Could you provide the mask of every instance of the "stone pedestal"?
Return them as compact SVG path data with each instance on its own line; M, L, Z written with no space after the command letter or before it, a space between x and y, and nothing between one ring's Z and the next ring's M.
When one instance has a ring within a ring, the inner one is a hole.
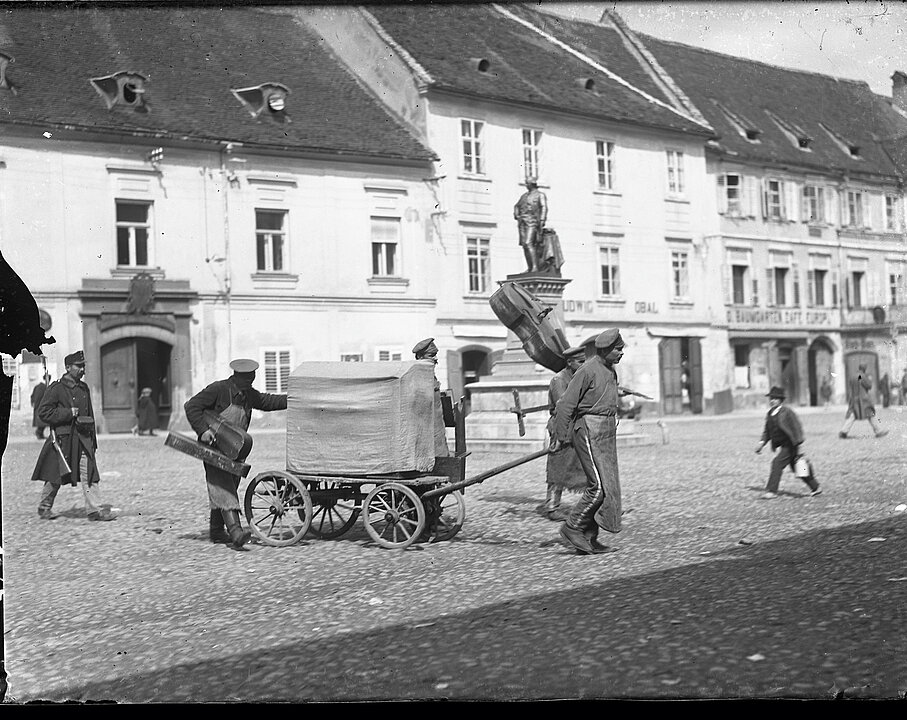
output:
M548 404L548 386L555 373L538 364L527 355L518 336L512 330L508 330L507 343L502 357L493 367L490 375L477 382L468 384L470 411L466 419L467 450L478 452L526 454L548 447L547 424L549 413L546 408L524 415L525 435L519 436L517 415L510 410L514 405L513 390L518 392L521 406L523 410ZM506 281L518 283L552 310L548 317L555 327L565 328L562 298L564 289L571 280L543 274L522 273L508 276ZM618 425L618 445L650 444L655 441L636 429L632 421L624 421Z

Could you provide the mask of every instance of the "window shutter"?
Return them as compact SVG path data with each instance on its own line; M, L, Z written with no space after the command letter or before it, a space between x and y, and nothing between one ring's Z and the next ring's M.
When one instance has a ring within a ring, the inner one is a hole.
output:
M726 178L726 174L719 174L717 177L717 196L718 214L724 214L727 212L727 201Z
M861 194L863 221L863 228L871 228L873 224L871 215L872 211L869 193L864 191Z
M824 187L825 201L825 220L828 225L838 225L838 219L836 211L838 206L836 195L837 195L837 191L833 188L829 187Z
M741 184L744 201L744 214L748 217L756 218L759 206L758 195L758 186L757 179L753 177L741 175Z
M759 288L758 279L755 277L753 277L752 284L752 305L756 308L759 304Z
M812 269L807 269L807 276L808 292L807 297L807 307L814 307L816 304L816 290L815 271Z
M723 292L726 305L733 303L732 290L732 284L730 281L729 276L731 273L730 258L726 258L726 262L721 266L721 276Z
M768 218L768 184L766 179L762 177L761 182L761 202L762 216L765 220Z
M845 277L844 290L844 304L849 310L852 306L851 303L852 293L852 289L851 285L852 279L850 273Z
M785 207L785 218L790 222L795 222L799 215L799 204L798 202L799 184L792 181L785 181L784 185L786 198Z
M801 194L800 199L800 209L799 218L801 222L809 222L809 204L806 196L807 186L803 185L800 190Z
M774 271L773 267L766 268L766 305L770 307L775 305Z

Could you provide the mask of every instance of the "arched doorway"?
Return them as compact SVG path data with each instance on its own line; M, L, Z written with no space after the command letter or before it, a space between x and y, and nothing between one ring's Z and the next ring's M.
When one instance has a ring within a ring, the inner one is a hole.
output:
M808 374L809 406L817 406L823 404L820 389L823 378L828 378L832 386L832 393L837 392L841 389L836 387L832 377L834 353L834 347L826 337L814 339L808 350Z
M171 375L170 366L172 345L160 340L146 337L125 337L110 342L101 347L101 374L102 410L106 423L107 433L129 432L135 423L135 409L138 396L142 388L149 387L152 391L152 398L158 408L158 428L168 428L171 412Z

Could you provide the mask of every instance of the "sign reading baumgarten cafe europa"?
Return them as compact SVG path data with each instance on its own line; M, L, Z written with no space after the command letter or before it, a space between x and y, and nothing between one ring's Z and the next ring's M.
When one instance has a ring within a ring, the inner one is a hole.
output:
M812 309L808 310L794 309L783 309L731 308L727 310L728 325L747 326L776 327L803 326L831 326L835 324L836 313L832 310L826 310Z

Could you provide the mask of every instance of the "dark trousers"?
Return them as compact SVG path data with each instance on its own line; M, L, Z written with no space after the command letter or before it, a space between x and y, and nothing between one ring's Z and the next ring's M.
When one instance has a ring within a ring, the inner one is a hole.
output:
M766 491L776 493L778 490L782 474L785 467L790 467L791 471L795 471L795 461L797 456L793 447L786 445L781 445L772 460L769 478ZM818 487L818 483L811 473L810 477L800 478L809 486L810 490L816 490Z

